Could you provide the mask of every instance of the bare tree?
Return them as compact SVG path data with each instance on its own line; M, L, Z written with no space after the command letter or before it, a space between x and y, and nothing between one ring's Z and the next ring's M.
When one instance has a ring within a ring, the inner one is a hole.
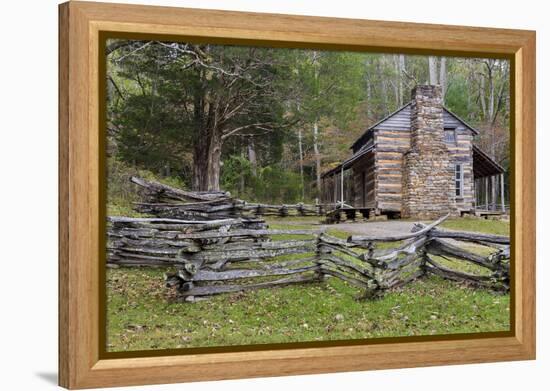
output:
M441 57L440 60L439 85L440 84L442 92L442 96L443 102L445 101L445 97L447 88L447 76L446 61L446 57Z
M316 186L318 193L321 188L321 157L319 147L319 118L315 118L313 125L313 148L315 161L316 175ZM314 82L317 86L317 93L319 96L319 69L320 65L319 60L319 55L317 51L312 51L312 62L314 70Z
M303 162L304 158L302 129L300 128L298 131L298 139L299 161L299 170L300 174L301 190L302 188L301 195L302 202L305 198L304 176L304 171Z
M377 68L379 80L381 80L380 84L381 92L382 105L385 116L390 113L388 102L389 98L388 95L388 86L387 79L384 74L385 56L382 56L380 61L377 62Z
M436 57L432 56L428 56L429 76L429 84L434 85L438 83L437 70L437 61Z
M399 85L400 95L399 106L402 106L404 102L403 103L404 89L404 82L403 77L405 73L405 55L401 54L397 56L399 61L398 71Z

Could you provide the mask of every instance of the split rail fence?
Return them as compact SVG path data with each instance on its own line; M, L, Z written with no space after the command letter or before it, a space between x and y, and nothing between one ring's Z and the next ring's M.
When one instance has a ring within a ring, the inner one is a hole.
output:
M110 217L108 227L108 265L113 267L122 266L168 266L174 269L166 275L166 286L176 289L182 300L195 301L212 295L301 283L322 282L326 277L338 278L363 290L363 298L378 298L387 290L398 287L430 274L478 287L504 292L509 291L510 242L508 237L493 235L444 230L437 228L446 216L428 225L415 225L415 232L388 237L378 236L350 236L346 241L321 231L309 230L269 230L261 220L237 218L225 218L206 221L199 221L168 218L142 218Z
M143 201L135 204L135 208L138 212L150 214L161 217L189 219L216 219L232 217L285 216L324 216L327 211L336 207L331 204L290 204L274 205L258 203L251 203L232 197L229 192L220 191L216 192L195 192L178 189L170 186L136 177L131 177L131 181L140 187Z

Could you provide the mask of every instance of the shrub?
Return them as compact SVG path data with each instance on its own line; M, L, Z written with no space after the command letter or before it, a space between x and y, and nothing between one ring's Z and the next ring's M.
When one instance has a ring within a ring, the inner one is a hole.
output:
M137 216L141 215L133 210L134 202L139 202L139 187L130 181L131 176L138 176L148 180L157 181L178 188L185 188L184 184L179 178L173 177L160 177L147 170L138 169L114 158L107 158L107 215L114 215Z
M230 191L234 196L248 201L252 201L270 203L293 203L299 201L302 193L302 187L299 174L282 169L279 165L274 165L258 168L255 175L252 166L248 160L242 156L234 155L225 160L222 168L221 177L221 187L225 190Z

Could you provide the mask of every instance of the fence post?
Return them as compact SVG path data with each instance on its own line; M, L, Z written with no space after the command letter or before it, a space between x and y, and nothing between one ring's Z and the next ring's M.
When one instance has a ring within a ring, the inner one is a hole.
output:
M324 279L324 274L322 271L320 262L321 258L321 253L320 249L321 245L321 235L323 235L323 233L317 233L319 234L315 234L316 242L315 258L315 262L318 268L316 272L319 281L323 281Z

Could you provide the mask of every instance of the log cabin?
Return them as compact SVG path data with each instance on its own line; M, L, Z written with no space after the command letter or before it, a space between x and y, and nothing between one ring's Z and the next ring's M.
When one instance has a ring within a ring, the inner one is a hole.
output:
M448 213L457 216L476 212L476 205L480 199L485 201L486 209L497 209L498 192L500 196L499 210L504 210L504 169L487 154L473 143L473 138L480 132L443 106L440 86L428 85L418 85L412 90L410 102L368 128L351 146L352 156L322 175L321 199L324 204L337 204L339 208L359 211L366 217L385 215L391 217L432 219Z

